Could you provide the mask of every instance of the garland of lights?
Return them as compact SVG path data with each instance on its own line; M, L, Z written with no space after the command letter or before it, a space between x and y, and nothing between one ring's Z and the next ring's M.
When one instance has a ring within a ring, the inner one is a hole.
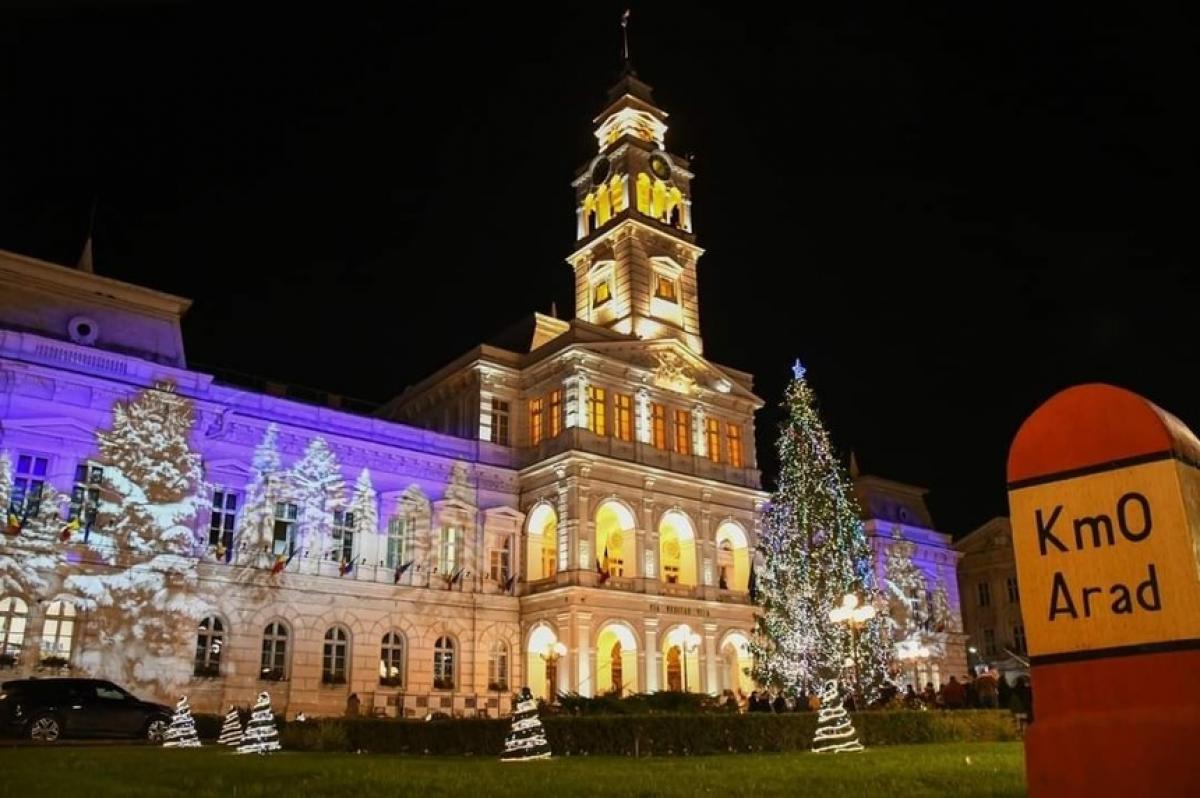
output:
M812 747L814 753L837 753L862 751L865 747L857 740L857 735L850 718L840 699L837 680L829 679L821 692L821 707L819 711L818 724Z

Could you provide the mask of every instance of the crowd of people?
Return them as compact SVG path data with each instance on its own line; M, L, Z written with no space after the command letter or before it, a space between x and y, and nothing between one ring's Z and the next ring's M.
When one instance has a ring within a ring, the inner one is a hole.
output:
M1032 720L1032 693L1028 676L1020 676L1011 686L1004 676L993 669L987 669L972 677L966 674L961 681L953 675L937 689L931 681L920 691L910 684L901 689L892 685L888 686L881 697L871 708L888 709L1007 709L1027 720ZM777 713L815 711L820 708L820 698L815 694L802 694L790 696L764 689L751 692L748 696L741 692L726 690L720 701L722 706L732 711ZM847 691L845 706L852 711L856 709L853 694Z

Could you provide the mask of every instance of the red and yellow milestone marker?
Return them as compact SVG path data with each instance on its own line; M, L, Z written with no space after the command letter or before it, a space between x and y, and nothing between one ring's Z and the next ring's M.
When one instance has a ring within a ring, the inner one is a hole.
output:
M1027 776L1030 796L1200 795L1200 764L1194 756L1200 741L1200 440L1176 418L1136 394L1108 385L1088 384L1061 391L1038 408L1020 428L1009 452L1007 479L1018 576L1031 663L1034 717L1026 738Z

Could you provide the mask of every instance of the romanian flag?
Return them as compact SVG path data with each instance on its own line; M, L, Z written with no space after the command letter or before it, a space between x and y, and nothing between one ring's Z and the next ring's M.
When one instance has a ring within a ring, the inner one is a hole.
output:
M597 572L599 575L599 584L604 584L609 578L611 574L601 563L599 557L596 564L597 566ZM607 550L606 548L605 561L607 561Z
M218 541L215 550L215 556L219 561L224 560L228 562L227 556L229 552L222 541Z
M22 530L23 526L23 522L15 513L9 512L5 529L5 533L9 536L14 537L18 535Z
M511 592L515 584L517 577L515 572L509 576L509 577L506 581L504 587L505 592Z
M394 572L394 584L398 584L399 581L404 572L414 563L411 559L407 562L402 564L398 564Z
M292 550L292 553L285 558L282 553L278 555L271 569L272 574L278 574L283 571L296 555L300 549Z
M748 577L748 590L749 598L752 603L757 603L758 593L756 582L756 576L754 568L754 563L752 557L750 565Z
M353 570L355 564L353 560L347 560L343 559L339 566L339 577L344 576L348 573Z
M80 521L76 518L69 521L61 530L59 536L60 541L64 543L69 541L74 532L78 531L81 527Z

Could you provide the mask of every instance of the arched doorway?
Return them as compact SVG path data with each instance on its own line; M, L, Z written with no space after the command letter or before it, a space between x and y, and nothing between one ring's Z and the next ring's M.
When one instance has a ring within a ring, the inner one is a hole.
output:
M723 640L720 650L721 661L720 674L720 686L722 691L728 690L746 697L757 687L750 675L753 660L750 652L748 638L743 633L735 631L727 634Z
M527 523L527 568L529 581L550 578L556 575L558 562L557 515L552 506L546 502L541 502L535 506L529 515Z
M559 640L556 632L548 623L540 622L531 630L526 648L526 664L527 684L533 696L550 701L554 701L558 693L568 691L564 683L565 671L560 672L560 661L566 653L566 648Z
M662 646L663 670L663 684L667 690L692 692L702 692L700 658L702 637L688 625L684 624L672 628L664 636Z
M636 576L635 553L636 521L632 511L623 503L610 499L601 503L597 509L595 519L596 558L602 570L607 570L612 577Z
M681 650L679 646L672 646L667 650L666 661L666 686L669 691L678 692L683 692L683 675L681 654Z
M629 627L621 623L610 623L603 627L597 636L595 677L596 695L612 694L619 695L626 695L639 692L638 653L637 639Z
M660 572L660 579L667 583L693 586L697 585L696 546L694 529L688 516L679 511L670 511L664 514L659 524Z
M718 527L716 535L718 566L718 585L723 589L744 592L748 590L749 565L749 553L747 536L741 526L731 521L725 521Z

